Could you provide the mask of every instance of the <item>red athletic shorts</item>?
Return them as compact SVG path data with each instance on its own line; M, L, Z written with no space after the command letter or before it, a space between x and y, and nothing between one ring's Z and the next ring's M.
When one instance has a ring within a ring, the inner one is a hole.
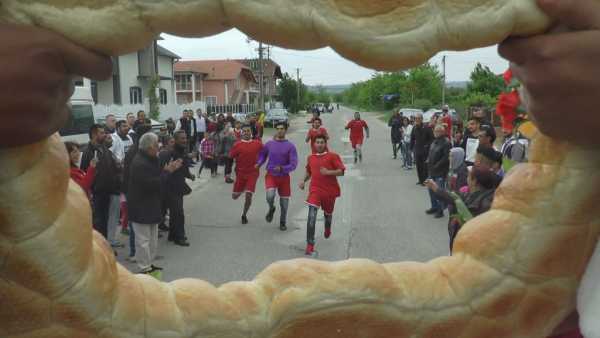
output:
M247 192L254 193L259 175L257 174L244 175L238 174L235 181L233 189L233 193L239 194Z
M265 185L267 190L272 189L277 189L278 193L280 197L287 198L291 197L291 181L289 175L281 176L273 176L268 172L265 178Z
M310 193L306 202L308 205L323 209L324 213L328 215L333 215L336 199L338 197L330 196L323 196L319 194L315 193Z
M365 138L357 137L351 137L350 139L352 146L353 149L356 149L358 144L362 146L364 139Z

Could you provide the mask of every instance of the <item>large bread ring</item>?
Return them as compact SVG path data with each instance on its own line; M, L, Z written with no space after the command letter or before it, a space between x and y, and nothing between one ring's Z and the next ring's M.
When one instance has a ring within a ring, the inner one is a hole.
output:
M66 154L58 136L24 147L0 149L0 337L268 337L275 338L322 337L436 337L545 337L574 307L576 289L599 237L600 215L592 212L600 199L600 153L535 134L530 155L532 162L515 167L499 189L492 210L466 224L456 240L455 255L426 262L378 264L367 259L330 263L302 259L272 264L252 282L233 282L217 288L205 282L192 279L163 284L147 276L133 275L116 263L107 242L91 230L89 205L82 191L69 179ZM121 53L143 46L162 28L181 35L211 34L230 27L228 22L234 22L257 37L295 48L312 48L329 44L357 62L384 70L419 63L436 49L450 47L460 49L495 42L510 34L532 33L543 30L548 23L529 0L470 2L467 18L481 10L498 10L498 25L485 24L498 32L461 28L453 36L405 33L406 13L427 15L424 9L435 4L437 13L451 15L463 10L454 2L428 2L389 0L374 2L331 0L289 2L298 18L272 8L275 1L103 0L67 1L1 0L0 15L4 20L33 24L51 28L92 49ZM335 34L338 22L352 22L370 35L379 31L390 39L367 42L361 32ZM175 27L169 17L179 12L185 20L206 19L206 24L199 28ZM404 55L390 47L414 43L415 36L423 37L423 47ZM256 8L279 12L285 20L269 15L259 15ZM296 28L307 25L312 29L305 37ZM278 29L265 30L266 24L266 19ZM334 19L314 14L320 9ZM90 33L83 27L104 27ZM73 19L85 16L85 23ZM112 25L101 25L110 19Z
M511 35L528 35L545 31L550 21L537 7L534 0L481 0L459 1L448 0L434 1L411 0L141 0L0 0L0 21L37 25L56 31L88 48L109 54L117 55L135 51L147 46L152 39L162 32L191 37L207 36L235 27L261 41L295 49L311 49L330 46L342 55L364 66L380 70L395 70L415 66L425 61L440 50L463 50L495 44Z

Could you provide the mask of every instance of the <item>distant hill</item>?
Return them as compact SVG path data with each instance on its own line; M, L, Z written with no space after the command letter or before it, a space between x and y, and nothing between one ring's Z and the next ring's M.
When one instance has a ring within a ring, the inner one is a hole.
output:
M469 81L450 81L446 83L446 86L449 88L467 88Z
M333 85L313 86L307 86L309 90L313 92L317 92L319 87L323 87L326 91L327 93L334 94L342 93L343 92L351 87L352 86L348 84L346 85Z

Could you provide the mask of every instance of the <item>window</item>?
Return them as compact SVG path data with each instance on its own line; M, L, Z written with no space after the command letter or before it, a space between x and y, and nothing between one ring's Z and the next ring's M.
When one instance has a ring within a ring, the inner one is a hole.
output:
M113 87L113 103L118 105L122 104L122 103L120 80L119 57L114 57L112 58L113 64L113 74L112 79Z
M205 100L207 105L217 105L217 97L215 96L208 96L204 98L206 99Z
M143 102L142 89L139 87L131 87L130 90L130 104L142 104Z
M177 75L175 76L176 80L176 90L180 91L191 90L192 90L192 76L190 75Z
M72 79L74 86L78 87L82 87L84 86L84 82L83 77L79 76L76 76L72 78Z
M165 105L167 105L168 102L167 91L166 89L161 89L163 88L159 89L159 98L160 104Z

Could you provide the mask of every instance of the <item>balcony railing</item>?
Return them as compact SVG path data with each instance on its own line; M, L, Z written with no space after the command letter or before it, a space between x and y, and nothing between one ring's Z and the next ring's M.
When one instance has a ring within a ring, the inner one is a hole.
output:
M192 91L192 87L191 83L187 84L176 83L176 90L179 91Z

